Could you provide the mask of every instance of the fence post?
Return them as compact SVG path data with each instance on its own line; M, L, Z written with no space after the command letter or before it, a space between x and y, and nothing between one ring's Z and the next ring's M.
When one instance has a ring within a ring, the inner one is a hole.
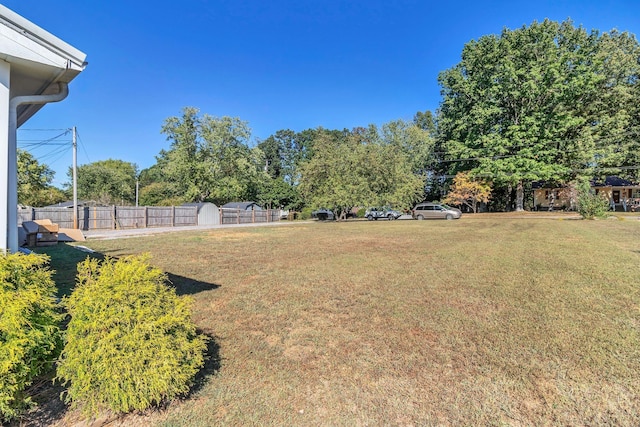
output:
M148 226L148 208L146 205L144 208L144 227L147 228Z
M172 226L173 228L175 225L175 206L172 206L171 216L171 220Z

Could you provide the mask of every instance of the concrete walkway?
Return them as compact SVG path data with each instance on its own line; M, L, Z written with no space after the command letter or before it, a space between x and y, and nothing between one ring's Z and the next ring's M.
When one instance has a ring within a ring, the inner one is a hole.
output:
M212 229L234 228L253 227L280 226L284 226L303 223L300 221L278 221L276 222L240 224L210 225L182 226L180 227L157 227L130 229L110 230L91 230L83 231L83 234L87 240L100 240L128 238L179 232L198 231Z

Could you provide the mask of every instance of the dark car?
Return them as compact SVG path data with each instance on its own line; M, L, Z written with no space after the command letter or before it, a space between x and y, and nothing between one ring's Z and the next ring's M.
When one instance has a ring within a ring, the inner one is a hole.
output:
M419 220L428 219L448 219L446 220L459 219L463 213L459 209L450 207L449 205L433 202L418 203L412 211L412 217Z
M312 218L316 218L319 220L334 220L335 218L334 214L332 211L325 208L321 208L317 210L312 212L311 215Z

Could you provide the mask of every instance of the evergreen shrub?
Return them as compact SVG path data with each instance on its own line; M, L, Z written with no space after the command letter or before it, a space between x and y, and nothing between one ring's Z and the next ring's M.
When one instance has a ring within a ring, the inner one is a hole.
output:
M578 213L585 219L604 218L608 215L609 203L606 198L596 194L591 190L589 182L587 180L583 180L578 183Z
M15 253L17 254L0 255L0 421L16 418L26 409L32 406L33 402L25 392L26 387L30 385L35 377L45 372L51 368L60 351L62 341L59 325L63 317L58 310L59 306L55 299L56 289L48 265L49 258L43 255Z
M204 365L205 338L197 333L191 317L192 298L176 295L175 290L166 285L167 276L158 269L150 267L147 255L126 257L119 260L108 258L101 263L94 259L88 259L79 264L76 288L64 302L71 317L66 335L66 341L57 370L57 377L68 386L65 399L89 414L97 414L106 408L119 413L140 410L187 393L197 371Z

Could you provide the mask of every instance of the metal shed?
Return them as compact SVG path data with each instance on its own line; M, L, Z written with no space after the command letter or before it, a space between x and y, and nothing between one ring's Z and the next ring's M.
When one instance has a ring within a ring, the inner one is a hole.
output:
M182 206L193 206L197 207L197 220L198 225L220 225L220 211L217 205L207 202L203 202L201 203L187 203Z

